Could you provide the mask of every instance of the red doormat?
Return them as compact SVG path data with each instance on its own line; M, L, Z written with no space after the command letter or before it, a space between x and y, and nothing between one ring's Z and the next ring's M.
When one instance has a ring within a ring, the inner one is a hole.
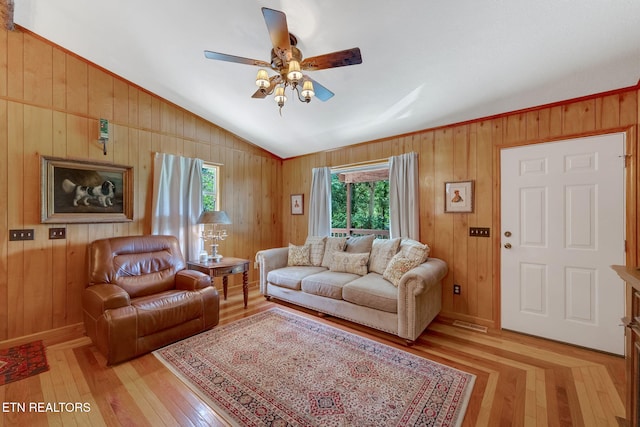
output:
M5 349L0 349L0 385L20 380L49 370L45 352L45 348L41 340Z

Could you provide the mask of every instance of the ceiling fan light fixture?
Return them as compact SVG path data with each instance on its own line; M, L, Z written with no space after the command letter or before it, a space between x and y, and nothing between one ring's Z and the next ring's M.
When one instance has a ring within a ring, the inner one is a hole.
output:
M299 82L302 79L303 75L301 71L300 65L298 61L296 60L291 60L289 63L288 73L287 74L287 78L290 82L295 83Z
M301 94L304 98L306 102L310 102L311 99L315 94L312 81L308 80L305 80L303 84L303 88L301 92Z
M312 80L303 73L301 63L306 71L321 70L363 63L359 47L333 52L304 59L301 51L297 46L298 42L296 37L288 31L286 15L280 11L264 7L262 11L272 45L270 62L205 50L205 58L216 60L243 64L261 67L256 76L255 83L258 88L251 98L263 99L274 94L274 100L280 108L280 115L287 99L285 95L285 88L290 87L295 98L304 103L309 103L314 96L323 102L333 97L334 93L316 81ZM267 70L277 73L270 77Z
M279 107L282 107L287 100L286 96L285 95L285 88L282 86L276 87L274 99L276 103L277 103Z
M267 89L270 85L269 77L267 71L263 69L260 69L257 74L256 80L256 84L259 88L263 89Z

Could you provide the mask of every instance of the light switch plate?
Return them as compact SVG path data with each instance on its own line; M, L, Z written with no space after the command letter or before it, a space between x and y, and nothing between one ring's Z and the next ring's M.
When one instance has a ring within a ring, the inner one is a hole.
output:
M34 240L34 229L13 229L9 231L9 240L12 241L17 241Z
M488 227L470 227L469 230L469 236L474 237L490 237L490 228Z

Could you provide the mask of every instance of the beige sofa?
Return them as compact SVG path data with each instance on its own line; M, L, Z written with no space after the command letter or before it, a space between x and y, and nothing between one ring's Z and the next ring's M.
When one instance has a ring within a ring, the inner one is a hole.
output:
M373 235L353 238L319 237L309 237L304 245L262 250L255 255L260 267L260 291L267 298L275 298L370 327L396 335L411 343L416 340L441 309L442 291L442 280L449 270L443 260L428 257L429 247L409 239L376 239Z

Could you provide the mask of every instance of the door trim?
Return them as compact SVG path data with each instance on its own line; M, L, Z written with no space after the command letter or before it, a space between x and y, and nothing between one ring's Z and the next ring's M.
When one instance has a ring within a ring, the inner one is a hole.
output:
M494 162L493 169L496 185L494 185L493 196L494 203L493 210L494 214L492 227L494 231L492 238L494 263L493 267L494 275L493 290L495 302L493 316L496 329L502 330L501 266L501 229L501 192L502 188L501 177L501 150L504 149L551 142L558 142L573 139L619 133L624 133L626 140L625 148L626 166L624 173L625 187L625 202L626 206L625 231L626 246L625 261L627 265L640 265L638 257L638 240L637 231L639 226L638 221L638 186L637 181L640 162L637 155L638 150L635 125L626 127L614 128L596 132L562 135L552 138L508 144L494 144L494 151L493 156Z

